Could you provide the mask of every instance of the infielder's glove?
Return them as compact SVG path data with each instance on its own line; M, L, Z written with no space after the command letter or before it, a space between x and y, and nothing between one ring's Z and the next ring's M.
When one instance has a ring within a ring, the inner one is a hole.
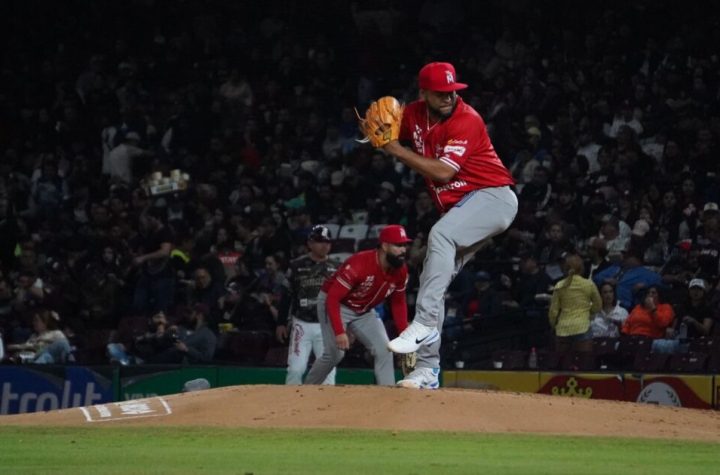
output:
M359 142L370 142L374 147L379 148L384 146L392 140L397 140L399 136L404 108L393 96L385 96L371 103L366 112L364 118L360 116L356 109L359 122L359 127L365 138Z
M408 376L415 369L417 357L417 352L411 352L413 353L399 354L400 360L400 365L404 376Z

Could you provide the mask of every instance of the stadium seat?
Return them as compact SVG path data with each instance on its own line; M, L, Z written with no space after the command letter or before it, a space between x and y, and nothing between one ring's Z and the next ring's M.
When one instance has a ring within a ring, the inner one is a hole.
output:
M565 354L561 360L560 369L571 371L592 371L597 369L597 358L593 353L583 352L572 352Z
M330 259L331 258L342 263L343 262L352 255L352 253L342 252L338 252L329 254Z
M706 364L706 372L713 374L720 374L720 351L716 350L710 354Z
M493 352L492 358L493 363L501 362L501 368L497 368L495 369L510 370L519 370L527 368L528 354L526 351L518 350L501 350Z
M322 224L322 226L326 227L329 231L332 239L337 239L338 237L340 226L339 224L332 223L328 223L326 224Z
M638 356L642 357L650 353L650 349L652 344L652 339L641 336L636 336L622 335L619 340L617 349L618 357L617 363L618 365L618 369L622 369L632 367L635 363Z
M368 220L368 216L369 214L367 210L356 210L352 212L352 220L354 224L362 224L366 225Z
M539 350L538 353L538 369L545 370L556 370L560 368L561 361L563 354L559 352L543 350Z
M353 254L356 250L357 242L354 238L339 238L332 242L331 252L336 253L340 252L349 253Z
M357 244L357 250L360 251L364 250L373 249L377 247L378 245L378 239L376 238L368 238L360 240Z
M593 339L593 354L596 359L597 365L599 369L615 369L620 367L620 357L617 351L617 348L619 344L619 338L607 338L597 338Z
M367 238L373 238L377 239L379 236L380 231L385 227L388 225L386 224L375 224L371 226L370 227L368 231Z
M667 365L670 355L659 353L637 353L633 363L633 370L643 373L657 373L666 371Z
M668 365L670 372L691 373L699 373L704 371L706 363L708 359L708 354L693 352L691 353L671 355Z
M714 349L720 350L720 337L708 336L703 336L701 337L688 339L689 349L690 352L711 353Z
M366 238L369 228L367 224L346 224L341 227L337 238L350 238L356 241Z

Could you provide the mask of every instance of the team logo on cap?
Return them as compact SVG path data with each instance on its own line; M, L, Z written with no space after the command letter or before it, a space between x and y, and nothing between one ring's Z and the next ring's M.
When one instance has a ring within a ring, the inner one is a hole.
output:
M447 83L450 84L454 83L454 79L453 75L451 71L445 71Z

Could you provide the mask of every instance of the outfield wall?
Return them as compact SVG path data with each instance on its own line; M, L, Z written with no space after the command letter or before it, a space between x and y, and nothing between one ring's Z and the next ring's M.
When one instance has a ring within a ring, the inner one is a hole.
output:
M285 368L257 368L226 366L133 366L129 367L103 366L89 367L71 366L24 365L20 366L0 366L0 414L11 414L58 409L178 393L187 381L203 377L214 387L253 384L284 384ZM557 396L628 401L705 409L720 408L720 375L688 375L502 371L480 371L463 370L442 372L442 387L472 388L548 394ZM341 369L337 373L337 384L374 384L374 375L371 369Z

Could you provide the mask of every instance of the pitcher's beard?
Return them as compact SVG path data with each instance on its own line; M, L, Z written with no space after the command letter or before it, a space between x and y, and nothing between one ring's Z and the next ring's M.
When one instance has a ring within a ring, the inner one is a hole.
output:
M386 257L388 263L392 267L396 269L402 267L405 262L405 257L403 256L396 256L391 254L387 254Z

